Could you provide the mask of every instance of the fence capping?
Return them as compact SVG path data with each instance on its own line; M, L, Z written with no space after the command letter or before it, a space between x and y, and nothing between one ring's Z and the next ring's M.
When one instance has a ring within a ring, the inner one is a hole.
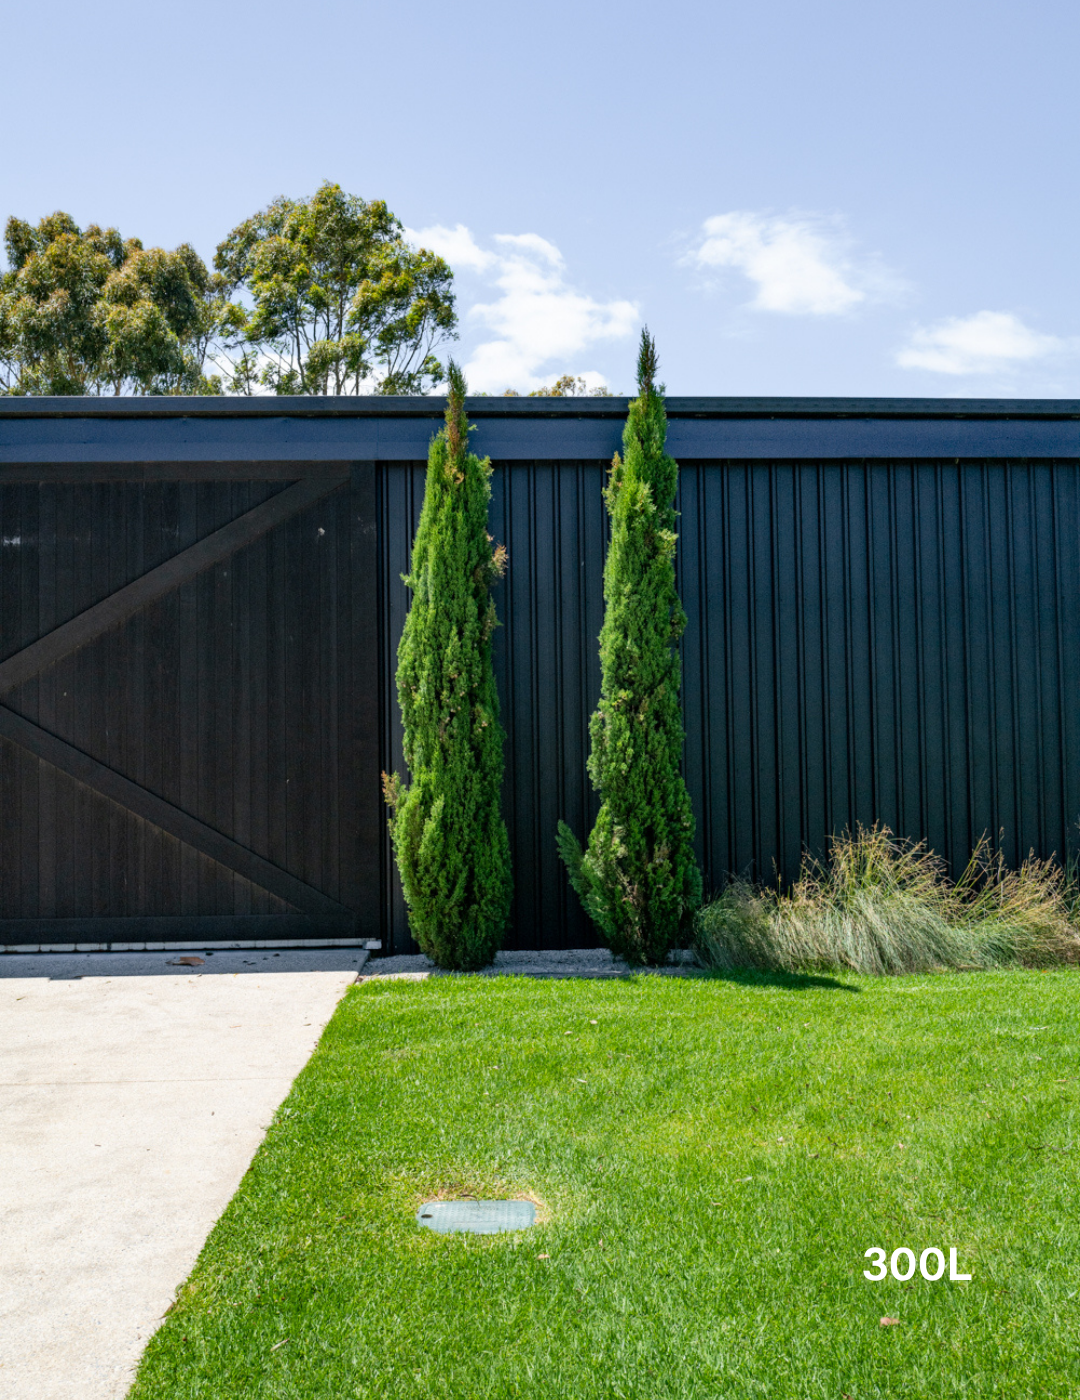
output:
M305 463L423 461L445 408L442 397L350 397L316 398L263 396L247 398L0 398L0 479L11 479L10 469L56 468L73 464L234 463L290 464L303 476ZM820 398L671 398L667 400L670 451L681 461L880 461L1022 459L1080 459L1080 400ZM609 461L619 447L628 399L530 399L475 396L466 405L476 431L471 445L497 462Z

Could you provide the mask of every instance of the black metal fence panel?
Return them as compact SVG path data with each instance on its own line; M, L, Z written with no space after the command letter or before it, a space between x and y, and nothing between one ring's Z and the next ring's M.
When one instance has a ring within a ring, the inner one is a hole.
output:
M698 848L708 888L718 889L731 873L790 880L805 851L823 853L829 835L857 823L884 822L900 835L929 842L952 866L962 866L981 834L1000 842L1007 859L1066 852L1080 815L1080 468L1076 462L691 462L681 470L678 578L688 621L683 647L685 773L696 815ZM498 592L497 674L507 735L505 808L516 868L511 948L581 946L593 938L556 856L553 833L560 816L583 834L595 816L597 800L587 781L588 721L600 691L597 639L603 615L602 572L607 535L602 499L604 463L519 461L495 465L491 532L509 551L509 571ZM402 767L392 669L408 596L402 581L423 494L423 463L380 466L384 767ZM388 940L395 949L410 947L404 910L384 839Z
M682 475L681 578L690 621L685 642L686 772L694 799L706 876L716 887L730 871L792 878L804 849L820 853L829 834L857 823L884 822L901 835L926 841L954 866L962 865L982 834L1000 841L1007 859L1066 852L1080 816L1080 552L1080 475L1076 463L695 464Z
M584 835L599 806L585 773L589 716L599 694L600 670L596 643L603 617L602 568L607 535L602 489L606 467L602 463L539 461L495 466L492 484L491 534L508 549L509 567L495 594L500 625L493 646L502 722L507 733L504 808L512 848L515 888L508 947L549 948L592 946L596 938L567 882L553 843L559 818ZM394 672L409 596L403 581L423 499L425 463L381 464L379 513L382 638L382 739L385 771L404 771ZM405 909L385 830L382 859L387 893L388 945L397 950L410 947Z

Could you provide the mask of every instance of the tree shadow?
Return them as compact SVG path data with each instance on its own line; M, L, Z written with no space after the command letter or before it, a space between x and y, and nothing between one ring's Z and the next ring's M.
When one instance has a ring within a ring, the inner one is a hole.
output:
M769 986L789 990L831 989L858 994L862 988L841 982L835 977L821 974L803 973L794 973L748 969L728 970L708 969L702 974L711 980L722 980L743 986Z

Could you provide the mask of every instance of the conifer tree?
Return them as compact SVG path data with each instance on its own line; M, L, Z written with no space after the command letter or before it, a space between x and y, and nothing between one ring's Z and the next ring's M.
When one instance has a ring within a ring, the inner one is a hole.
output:
M603 801L585 851L565 823L559 822L558 847L582 904L613 951L633 963L662 963L700 902L701 883L692 848L694 821L680 765L684 734L679 698L680 664L677 644L687 622L675 586L675 499L678 467L665 451L666 423L662 386L656 385L656 345L646 329L642 335L638 364L639 396L631 403L623 437L624 455L614 457L605 496L612 533L604 573L605 615L600 640L602 677L601 700L591 720L589 774Z
M393 845L414 938L427 955L445 969L471 970L491 962L500 945L513 893L509 843L499 804L503 769L503 739L492 660L492 637L498 622L490 587L506 566L503 546L493 549L488 529L491 465L468 451L468 426L464 406L466 387L461 369L451 361L445 426L431 443L422 510L406 584L414 592L398 653L397 685L404 726L404 753L412 781L406 786L396 773L384 781Z

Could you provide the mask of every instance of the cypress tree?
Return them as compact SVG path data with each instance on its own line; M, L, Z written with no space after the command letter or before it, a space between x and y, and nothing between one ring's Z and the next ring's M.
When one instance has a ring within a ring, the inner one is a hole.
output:
M679 698L680 666L677 644L687 622L675 586L677 463L665 453L666 421L662 386L656 385L656 345L646 329L642 335L638 364L639 396L631 403L623 437L624 455L614 457L605 496L612 529L604 576L605 614L600 640L602 676L601 701L591 720L589 774L603 801L585 851L565 823L559 822L558 847L583 906L614 953L634 963L662 963L700 902L701 880L693 855L694 820L680 766L684 734Z
M445 426L431 443L422 511L406 585L414 592L398 653L397 688L404 725L404 753L412 781L407 787L397 774L384 780L392 841L414 938L427 955L445 969L471 970L491 962L500 945L509 910L512 880L508 838L500 807L504 746L492 660L492 635L498 623L490 588L506 567L504 547L493 548L488 529L491 465L468 451L468 426L464 406L466 387L462 371L451 361Z

